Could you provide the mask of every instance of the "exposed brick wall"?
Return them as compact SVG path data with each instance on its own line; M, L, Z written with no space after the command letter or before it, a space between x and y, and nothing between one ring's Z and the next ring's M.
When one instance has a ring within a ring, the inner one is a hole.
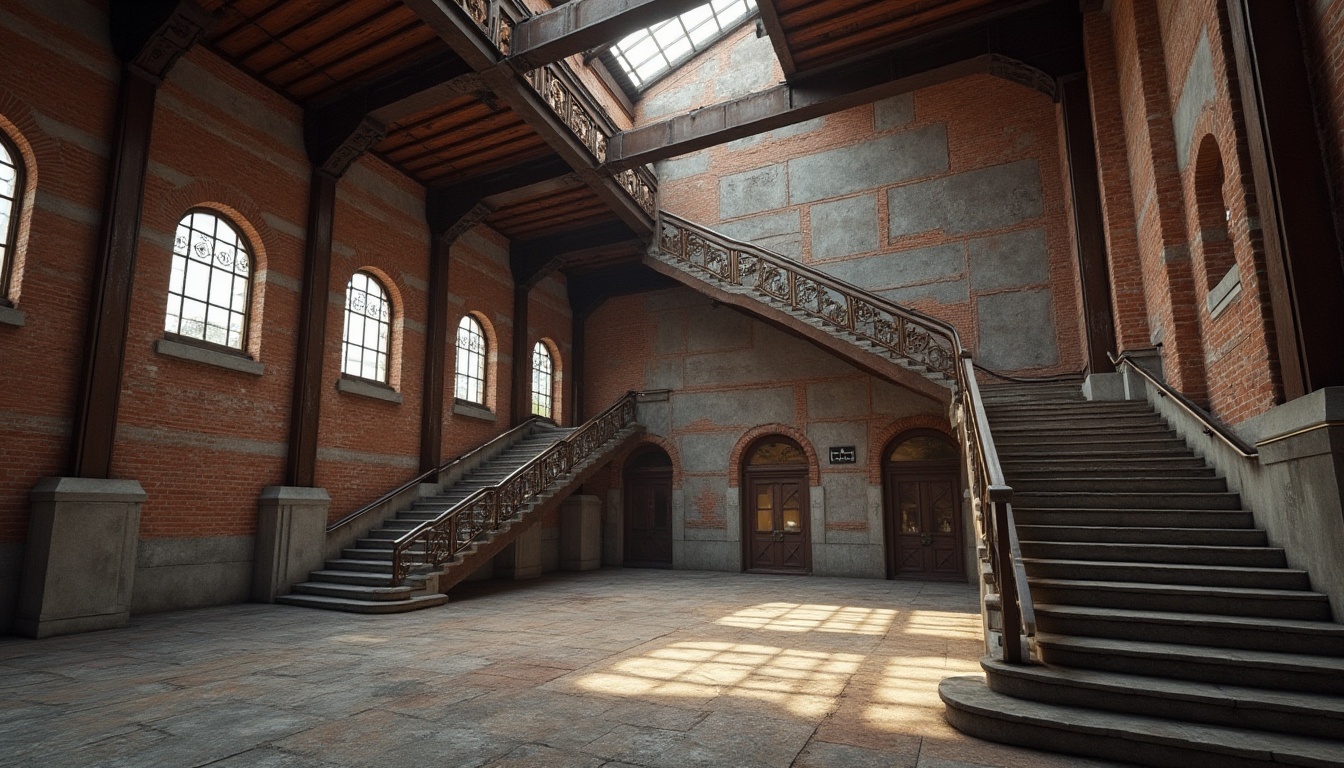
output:
M1344 231L1344 213L1338 201L1344 200L1344 50L1338 42L1344 38L1344 0L1297 0L1304 27L1304 38L1309 62L1313 70L1313 84L1317 102L1317 119L1330 173L1337 230Z

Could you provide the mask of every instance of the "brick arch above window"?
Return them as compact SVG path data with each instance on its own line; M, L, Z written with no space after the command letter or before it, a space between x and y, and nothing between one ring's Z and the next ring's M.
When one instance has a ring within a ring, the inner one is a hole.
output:
M39 181L47 189L60 188L65 169L59 142L43 131L25 102L4 88L0 88L0 135L6 143L11 162L18 171L10 211L10 220L0 234L0 243L4 245L0 273L0 304L18 304L29 251L29 243Z
M868 478L871 485L878 485L882 484L883 457L888 446L895 438L908 431L919 429L931 429L945 434L954 444L958 442L956 435L946 419L935 414L921 414L897 420L879 430L871 431L868 452Z
M672 463L672 488L679 489L682 485L682 467L680 455L675 443L662 436L646 433L618 454L611 462L611 466L616 467L623 471L625 462L639 450L649 446L654 446L662 450L668 456Z
M729 487L738 487L741 479L742 465L745 451L761 438L772 435L779 435L791 439L801 447L807 458L809 485L816 486L820 484L819 460L809 438L799 429L790 425L774 423L757 426L744 433L734 446L729 456L728 467L729 472L728 483Z

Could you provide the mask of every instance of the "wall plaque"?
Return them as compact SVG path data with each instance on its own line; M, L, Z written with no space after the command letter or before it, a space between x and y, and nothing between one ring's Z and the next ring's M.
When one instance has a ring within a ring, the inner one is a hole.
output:
M831 446L829 449L829 464L856 464L856 446Z

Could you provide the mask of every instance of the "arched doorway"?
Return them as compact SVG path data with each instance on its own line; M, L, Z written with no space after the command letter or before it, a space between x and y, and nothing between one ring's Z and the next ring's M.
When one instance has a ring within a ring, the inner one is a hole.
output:
M657 446L649 445L636 450L627 460L624 467L625 490L624 497L624 565L628 567L671 568L673 564L672 523L672 489L673 471L671 459L665 451Z
M810 512L808 497L808 466L806 454L794 440L777 435L761 438L746 451L742 479L744 540L747 572L805 574L811 569Z
M936 580L964 580L961 503L959 488L960 452L947 436L934 430L913 430L899 435L889 446L883 458L883 477L889 577Z

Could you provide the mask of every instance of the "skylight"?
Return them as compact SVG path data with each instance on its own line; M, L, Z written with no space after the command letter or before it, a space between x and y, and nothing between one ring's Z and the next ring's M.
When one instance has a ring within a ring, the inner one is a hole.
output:
M611 53L636 87L644 87L687 59L711 45L753 13L756 7L756 0L713 0L678 16L629 35L611 48Z

